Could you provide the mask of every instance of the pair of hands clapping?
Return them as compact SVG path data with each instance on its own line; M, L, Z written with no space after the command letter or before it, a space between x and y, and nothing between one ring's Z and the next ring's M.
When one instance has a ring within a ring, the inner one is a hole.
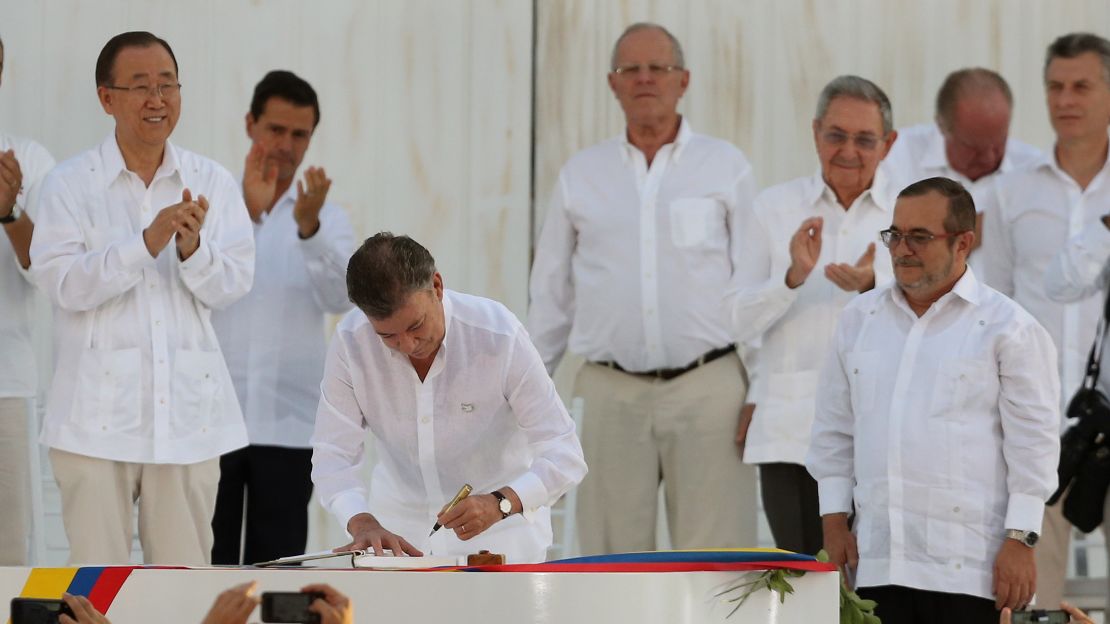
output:
M818 262L821 250L823 222L822 217L812 217L803 221L790 242L791 265L786 275L786 285L791 288L796 288L806 281ZM873 267L876 245L871 243L855 264L833 263L826 265L824 273L827 278L843 290L848 291L864 292L874 287L875 281Z
M274 202L277 191L278 177L278 164L266 159L266 150L260 143L255 143L248 154L245 165L243 180L243 193L245 202L252 221L259 222L263 213L267 211ZM297 194L293 211L293 215L298 227L298 231L302 238L308 238L319 229L319 216L324 204L332 182L327 176L324 168L310 167L305 171L303 181L297 181Z
M155 258L176 236L176 245L181 260L187 260L199 247L201 230L209 207L207 198L200 194L194 202L190 189L185 188L182 194L182 201L160 210L148 227L143 232L143 238L149 253Z

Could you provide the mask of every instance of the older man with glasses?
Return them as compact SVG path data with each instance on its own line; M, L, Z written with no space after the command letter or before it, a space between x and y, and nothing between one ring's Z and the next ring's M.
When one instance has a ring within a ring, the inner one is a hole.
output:
M236 182L223 166L168 142L180 114L181 96L177 63L168 43L148 32L128 32L115 36L103 47L96 64L96 91L103 110L114 118L115 130L101 144L59 165L45 179L31 251L32 276L54 302L57 358L42 435L61 494L63 519L70 546L70 563L125 564L131 560L133 506L138 503L139 535L146 563L199 565L209 563L213 537L211 522L219 477L219 455L247 445L247 432L210 318L211 310L229 305L249 291L254 271L254 243L250 221Z
M756 542L755 472L738 458L730 443L746 387L730 313L739 268L748 261L739 236L746 212L750 212L755 183L750 165L739 149L724 141L696 133L676 108L690 81L679 43L667 30L655 24L634 24L617 39L607 81L625 114L626 126L621 135L579 152L562 168L538 243L532 274L529 331L549 371L554 371L567 348L588 360L577 376L574 393L584 398L583 444L590 472L579 489L578 522L582 551L588 554L655 549L658 486L664 482L672 544L678 548L745 546Z
M885 624L928 622L995 624L1001 608L1018 609L1028 604L1037 588L1033 548L1040 530L1044 504L1056 487L1059 407L1055 349L1047 331L1017 303L981 283L965 264L974 239L975 213L973 198L960 184L946 178L930 178L910 185L898 195L890 228L880 235L890 254L895 283L856 297L842 312L818 384L816 414L806 466L818 483L825 544L832 561L847 569L861 596L878 601L876 613Z
M879 230L889 224L895 196L878 166L895 140L890 100L880 88L864 78L848 75L833 79L820 93L812 129L821 169L812 175L769 188L756 196L754 216L743 231L748 261L739 268L743 279L735 314L742 339L752 347L746 350L751 386L735 439L745 462L759 466L763 504L777 548L815 555L823 545L816 483L803 467L814 413L817 373L841 310L855 295L892 280L890 263L873 261Z

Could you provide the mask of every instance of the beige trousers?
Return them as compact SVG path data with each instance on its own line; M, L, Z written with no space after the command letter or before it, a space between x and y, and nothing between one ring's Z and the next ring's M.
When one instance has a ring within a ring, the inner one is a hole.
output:
M28 427L27 398L0 398L0 566L20 566L27 565L30 505L30 467L28 447Z
M1036 606L1045 609L1056 609L1065 596L1065 586L1071 547L1072 526L1062 515L1062 501L1046 509L1040 539L1035 548L1036 570ZM1107 559L1110 560L1110 504L1110 494L1104 502L1104 521L1101 527L1104 537ZM1110 577L1108 583L1106 613L1110 613Z
M589 472L579 487L577 519L582 554L655 550L658 486L664 484L667 518L673 548L747 547L756 545L757 507L755 467L743 464L733 443L738 416L746 393L745 375L738 357L731 354L669 381L632 375L587 362L576 377L574 396L584 398L582 441Z
M144 563L163 565L206 565L210 563L213 538L211 525L219 477L219 457L190 465L129 463L96 458L50 448L49 454L56 480L61 493L63 522L70 547L69 564L129 564L132 542L132 512L137 501L139 510L138 528Z

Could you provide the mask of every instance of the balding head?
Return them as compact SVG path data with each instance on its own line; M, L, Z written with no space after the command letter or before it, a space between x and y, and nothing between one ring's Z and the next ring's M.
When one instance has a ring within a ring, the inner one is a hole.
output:
M970 68L954 72L947 77L938 92L936 106L936 122L944 136L946 157L950 167L973 181L997 171L1004 158L1012 110L1012 94L1006 81L996 72L982 68Z

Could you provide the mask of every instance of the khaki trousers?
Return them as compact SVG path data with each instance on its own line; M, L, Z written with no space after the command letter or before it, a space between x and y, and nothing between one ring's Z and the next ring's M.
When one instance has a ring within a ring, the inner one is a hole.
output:
M211 525L220 472L218 457L194 464L143 464L114 461L75 454L51 448L49 454L55 477L61 494L63 522L70 547L69 565L96 564L129 564L132 543L132 512L137 501L139 510L138 528L144 563L162 565L207 565L210 561L213 538Z
M1039 609L1057 609L1059 604L1065 597L1065 585L1070 554L1072 526L1062 515L1062 501L1054 505L1046 508L1040 539L1035 548L1037 583L1035 602ZM1104 537L1107 559L1110 560L1110 509L1110 493L1104 503L1104 521L1101 527ZM1106 613L1110 613L1110 577L1108 583Z
M754 546L756 542L757 506L755 467L743 464L733 442L738 417L746 392L745 376L738 356L730 354L669 381L629 374L586 362L576 377L574 396L584 399L582 441L589 472L578 489L577 523L583 555L654 550L659 482L663 481L671 541L675 549Z
M27 398L0 398L0 566L22 566L27 565L30 505L30 467L28 447L28 427Z

